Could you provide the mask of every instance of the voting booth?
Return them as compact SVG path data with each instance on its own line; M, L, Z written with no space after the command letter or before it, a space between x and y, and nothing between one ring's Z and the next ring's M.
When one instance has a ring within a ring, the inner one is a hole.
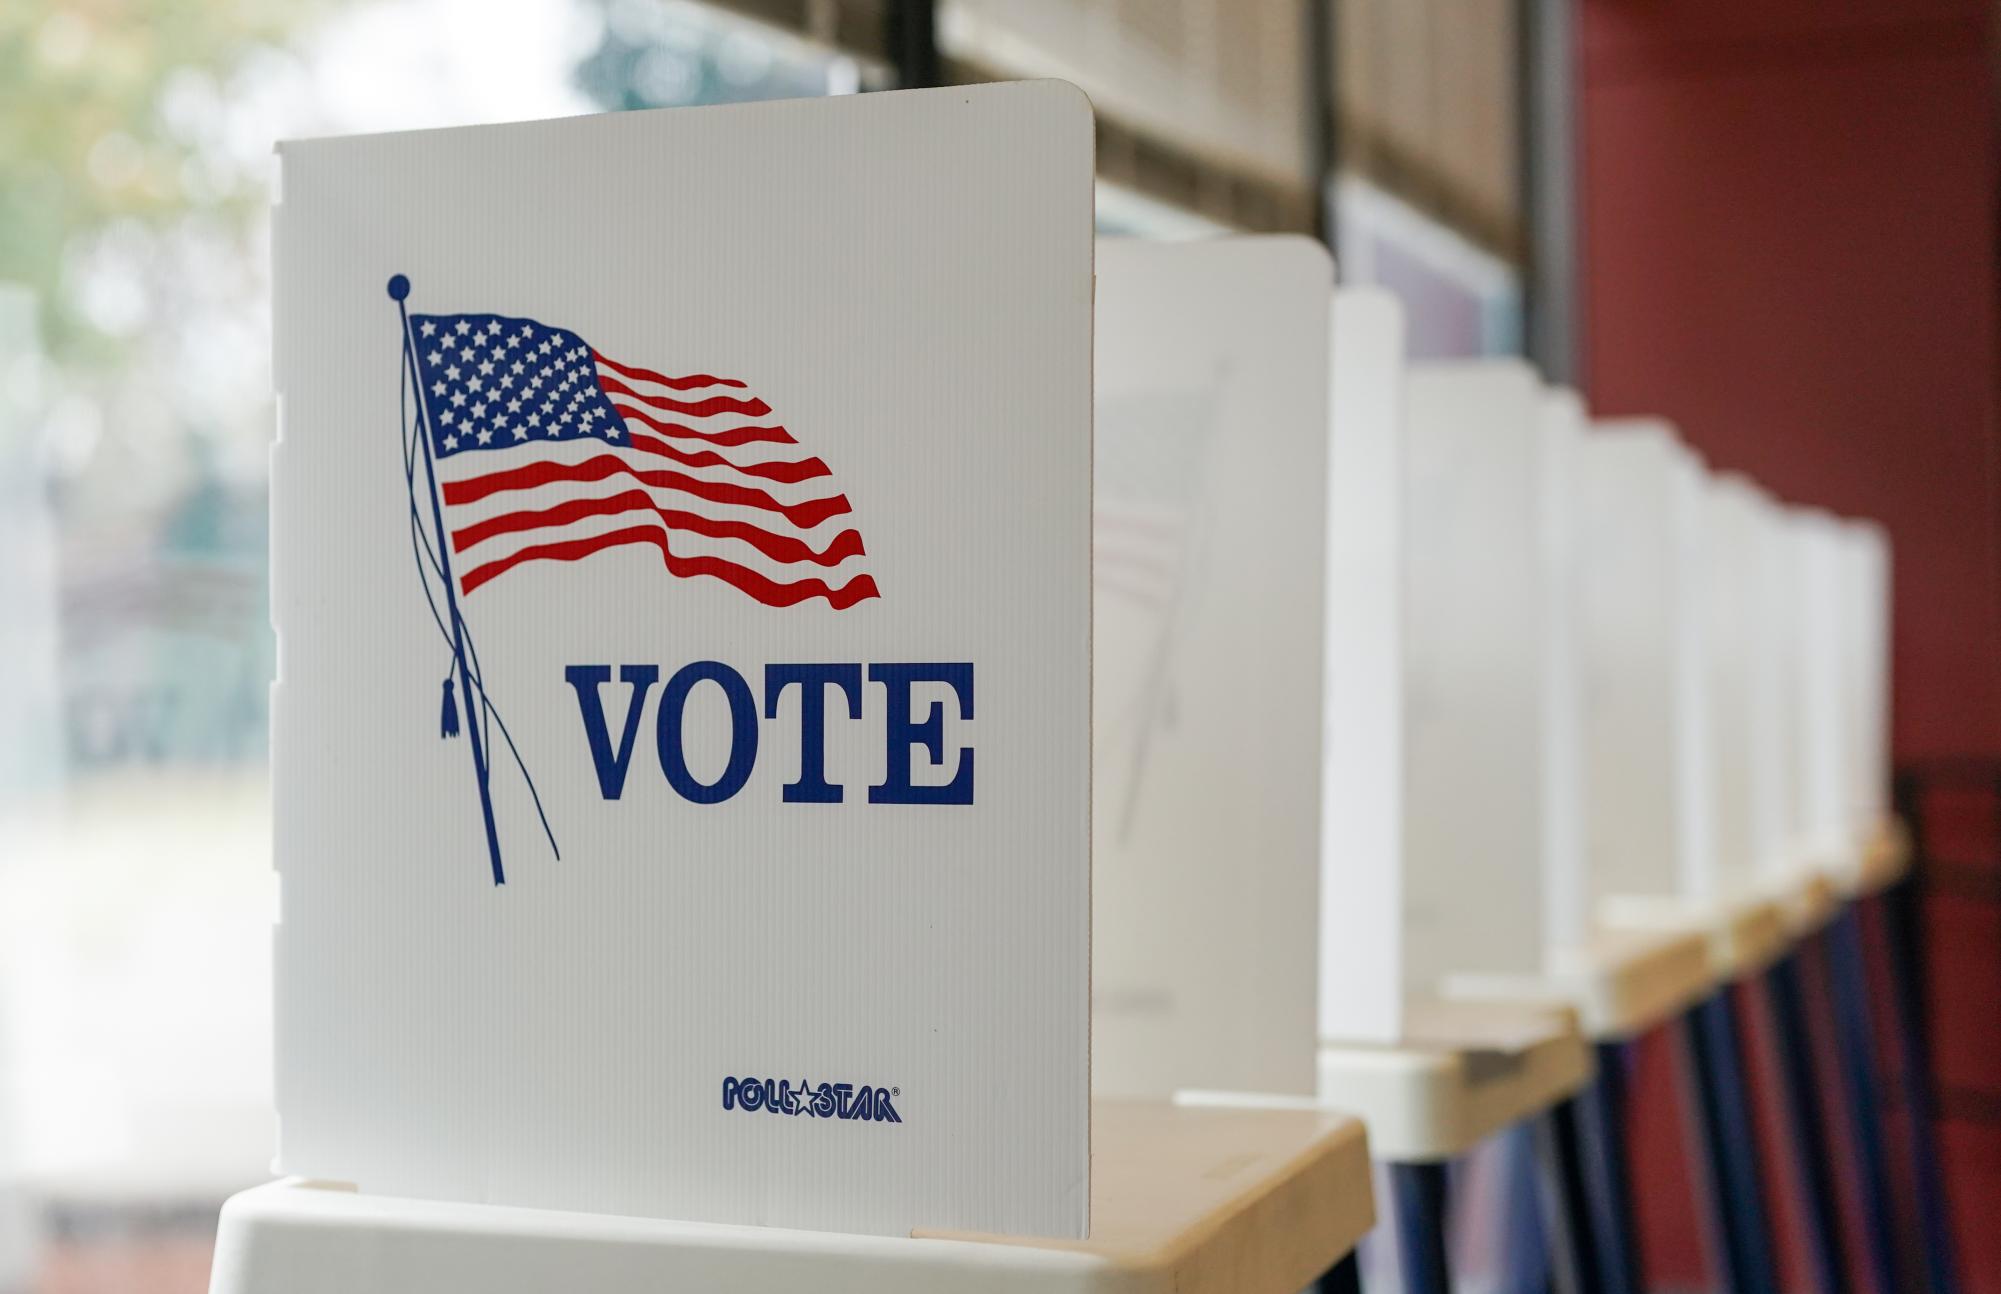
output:
M1708 888L1713 849L1700 587L1701 467L1666 423L1632 421L1597 424L1584 442L1577 478L1579 519L1577 541L1579 630L1585 694L1584 752L1590 770L1586 836L1596 871L1597 897L1700 895Z
M1182 1087L1311 1094L1314 1083L1321 832L1321 694L1328 431L1328 320L1333 268L1324 248L1305 239L1272 237L1155 244L1110 239L1098 246L1094 503L1093 742L1093 1079L1100 1096L1169 1096Z
M1796 843L1803 857L1815 868L1833 868L1843 863L1849 824L1845 810L1842 741L1841 655L1843 618L1839 524L1830 514L1807 509L1790 510L1785 523L1795 598L1796 668L1793 678L1796 732L1792 811Z
M1573 1008L1587 1037L1609 1046L1646 1032L1685 1007L1710 981L1704 937L1694 929L1626 926L1608 921L1603 839L1593 837L1592 821L1602 813L1603 777L1620 777L1620 769L1600 767L1606 742L1645 759L1660 752L1626 750L1628 741L1670 742L1685 739L1661 725L1636 736L1623 733L1603 706L1628 703L1618 683L1606 683L1605 598L1633 598L1644 621L1622 629L1623 641L1652 650L1655 633L1677 632L1678 602L1662 607L1648 600L1673 596L1670 589L1629 587L1625 566L1650 550L1669 514L1666 506L1629 524L1616 508L1593 503L1604 489L1603 439L1575 391L1546 387L1537 394L1536 439L1529 451L1537 478L1533 515L1534 564L1517 596L1534 608L1538 711L1519 720L1530 725L1537 750L1532 766L1540 807L1536 863L1526 871L1523 894L1538 905L1541 926L1509 959L1465 960L1441 981L1445 992L1456 998L1491 1004L1546 1002ZM1667 672L1643 673L1641 686L1666 687ZM1610 541L1597 532L1608 526L1622 532ZM1684 559L1661 556L1662 565L1677 565ZM1512 675L1499 675L1494 685L1512 684Z
M1324 816L1321 852L1319 1034L1325 1040L1383 1044L1399 1039L1404 1016L1403 851L1403 531L1405 322L1399 301L1386 291L1343 286L1333 294L1328 499Z
M1702 664L1707 733L1711 746L1708 799L1713 807L1713 854L1707 871L1697 878L1709 898L1745 895L1758 887L1761 866L1783 849L1783 782L1774 778L1770 758L1783 686L1761 663L1766 595L1756 558L1769 502L1751 481L1722 475L1708 484L1701 522L1704 637Z
M1859 847L1867 849L1884 832L1891 810L1889 797L1892 779L1890 725L1891 627L1891 552L1887 531L1878 523L1852 519L1843 523L1845 611L1844 615L1842 688L1845 710L1846 753L1845 774L1850 823Z
M1540 595L1541 714L1539 718L1544 970L1561 971L1574 962L1592 938L1595 927L1586 822L1589 769L1583 752L1584 694L1578 637L1578 563L1574 560L1578 518L1578 471L1589 420L1582 399L1572 390L1557 388L1542 393L1538 419L1539 511L1537 531L1537 590Z
M1791 789L1795 733L1791 692L1794 612L1790 560L1778 538L1783 526L1783 507L1751 481L1728 475L1718 482L1714 507L1720 532L1738 530L1742 546L1733 578L1748 583L1746 685L1749 691L1749 712L1744 719L1749 745L1744 793L1748 799L1749 847L1758 877L1767 886L1782 884L1796 870L1791 825Z
M1081 1237L1088 1194L1090 116L1075 91L1049 82L941 94L639 114L286 145L275 224L280 432L274 461L275 793L283 912L276 933L280 1171L393 1194L686 1219L899 1233L921 1226ZM887 291L898 303L851 327L857 304Z
M814 1279L851 1289L1296 1290L1335 1267L1373 1221L1362 1126L1333 1112L1183 1109L1163 1098L1190 1083L1313 1092L1316 1030L1330 260L1306 239L1246 239L1188 247L1092 246L1092 113L1073 87L1048 81L285 144L274 223L279 434L273 460L279 1173L225 1210L212 1289L224 1294L309 1290L772 1288ZM1100 1097L1093 1095L1093 915L1098 935Z
M1541 386L1531 368L1517 361L1415 366L1407 385L1407 471L1405 492L1404 749L1405 982L1428 992L1454 972L1528 973L1540 969L1545 945L1543 759L1544 692L1541 534Z

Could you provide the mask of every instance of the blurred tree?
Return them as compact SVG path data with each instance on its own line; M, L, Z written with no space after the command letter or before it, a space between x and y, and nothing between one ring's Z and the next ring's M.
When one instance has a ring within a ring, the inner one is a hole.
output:
M227 82L239 68L274 50L325 6L317 0L78 0L57 4L20 0L0 7L0 278L33 288L42 303L43 334L49 357L58 366L102 367L117 362L122 348L104 319L117 317L115 306L91 314L75 280L78 247L125 220L156 229L199 215L213 215L241 232L265 199L261 173L232 160L211 127Z
M582 60L574 75L576 85L601 107L613 111L828 95L852 65L848 59L718 8L644 0L589 0L604 16L599 46Z

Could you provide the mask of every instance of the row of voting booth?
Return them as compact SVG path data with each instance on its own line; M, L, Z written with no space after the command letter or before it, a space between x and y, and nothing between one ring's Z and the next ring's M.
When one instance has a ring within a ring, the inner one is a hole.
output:
M217 1247L215 1294L372 1289L1294 1290L1360 1288L1362 1237L1384 1222L1371 1280L1449 1289L1447 1167L1501 1135L1534 1142L1529 1263L1567 1290L1638 1290L1622 1085L1626 1045L1657 1027L1682 1034L1720 1285L1776 1289L1732 984L1769 977L1786 1055L1788 1131L1823 1289L1843 1289L1835 1177L1861 1166L1871 1228L1890 1216L1879 1128L1835 1144L1807 1055L1799 947L1833 930L1849 1102L1875 1109L1852 901L1893 880L1902 855L1887 809L1888 542L1879 527L1788 505L1703 461L1665 422L1603 419L1519 360L1409 363L1395 298L1339 285L1325 248L1298 236L1093 244L1090 108L1069 86L1032 82L285 145L275 228L280 426L274 487L280 1181L230 1202ZM1898 1239L1872 1229L1863 1249L1893 1265Z

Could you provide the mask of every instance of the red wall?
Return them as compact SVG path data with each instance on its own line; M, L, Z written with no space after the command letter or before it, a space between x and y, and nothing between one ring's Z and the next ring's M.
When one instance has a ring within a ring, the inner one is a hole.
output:
M1744 470L1785 498L1882 519L1895 543L1895 745L1899 757L2001 753L2001 442L1997 441L1996 99L1985 5L1967 0L1582 0L1581 111L1585 387L1597 413L1668 415L1715 466ZM1951 1083L2001 1087L2001 911L1932 911L1933 976ZM2001 1218L2001 1124L1953 1120L1944 1133L1971 1288L2000 1293ZM1657 1192L1647 1224L1666 1276L1687 1274L1694 1234ZM1674 1111L1667 1093L1646 1112L1647 1141L1671 1159Z
M1587 0L1582 79L1586 381L1596 409L1667 414L1718 465L1746 470L1786 497L1883 519L1897 542L1896 741L1900 755L2001 751L2001 590L1995 449L1994 105L1981 7L1958 0Z

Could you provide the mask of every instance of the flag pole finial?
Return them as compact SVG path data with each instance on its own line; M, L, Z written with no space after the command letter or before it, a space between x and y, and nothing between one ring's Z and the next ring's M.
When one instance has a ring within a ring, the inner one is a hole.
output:
M387 283L387 293L390 298L400 302L406 299L410 290L410 282L406 275L399 273L392 276Z

